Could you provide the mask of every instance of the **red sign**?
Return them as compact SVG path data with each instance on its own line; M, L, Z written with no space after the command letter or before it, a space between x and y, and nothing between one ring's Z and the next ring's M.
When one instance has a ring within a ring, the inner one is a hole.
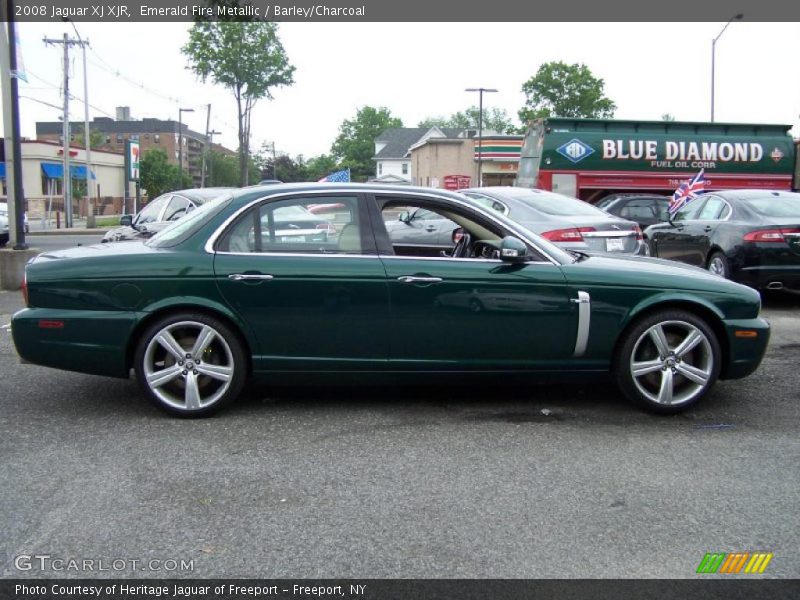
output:
M444 175L444 189L449 190L456 190L468 188L470 187L471 177L467 175Z

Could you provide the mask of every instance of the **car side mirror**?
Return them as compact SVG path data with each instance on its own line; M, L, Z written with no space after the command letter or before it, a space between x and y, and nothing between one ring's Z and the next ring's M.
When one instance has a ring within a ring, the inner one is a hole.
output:
M398 220L407 224L410 222L410 215L408 211L404 211L399 214L398 219Z
M500 250L500 258L505 262L515 263L524 262L528 257L528 249L523 241L513 236L507 236L502 239Z
M120 226L131 226L133 221L133 215L127 214L126 215L122 215L119 222Z

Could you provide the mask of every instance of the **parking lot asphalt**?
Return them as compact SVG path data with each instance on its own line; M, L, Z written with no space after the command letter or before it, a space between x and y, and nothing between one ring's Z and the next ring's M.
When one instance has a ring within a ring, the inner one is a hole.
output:
M782 296L767 299L763 314L773 322L773 336L762 368L747 380L719 382L710 397L686 414L670 417L646 415L625 403L612 385L506 386L383 389L358 387L255 390L215 418L190 421L167 417L142 399L134 381L108 379L19 364L7 327L0 333L0 577L188 577L559 578L692 578L706 552L762 551L775 553L763 577L800 577L800 392L800 297ZM193 569L166 573L132 570L98 572L17 570L15 556L44 554L64 559L193 560ZM0 291L0 327L22 304L20 294Z

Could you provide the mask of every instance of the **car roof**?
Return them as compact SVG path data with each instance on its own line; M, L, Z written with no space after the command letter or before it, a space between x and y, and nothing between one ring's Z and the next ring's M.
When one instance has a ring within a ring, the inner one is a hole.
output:
M233 193L233 199L246 201L278 194L310 192L317 193L327 191L334 193L350 192L355 193L363 193L379 195L389 195L396 193L405 195L410 193L424 195L432 195L464 202L465 198L459 194L446 190L420 186L398 185L375 183L357 183L311 182L290 183L255 185L237 189Z
M727 200L745 200L770 196L779 197L800 197L800 194L786 190L751 189L743 189L739 190L729 190L709 191L705 193L719 196Z
M238 190L240 188L230 187L209 187L205 188L192 188L167 192L163 195L173 194L183 196L199 204L206 202L215 198L226 192L233 192Z

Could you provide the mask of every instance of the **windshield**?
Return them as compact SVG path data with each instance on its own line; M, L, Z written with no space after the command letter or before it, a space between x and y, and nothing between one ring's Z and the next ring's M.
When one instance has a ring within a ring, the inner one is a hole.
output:
M785 194L780 196L775 196L771 195L762 197L744 199L744 203L760 215L767 217L795 217L800 218L800 194Z
M173 222L144 243L148 246L158 248L174 246L187 239L211 218L222 210L233 198L229 193L218 197L204 204L184 217Z

